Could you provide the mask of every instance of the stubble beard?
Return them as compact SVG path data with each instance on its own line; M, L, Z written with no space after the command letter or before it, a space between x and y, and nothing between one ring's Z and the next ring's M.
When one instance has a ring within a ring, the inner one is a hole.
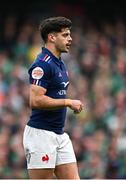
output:
M69 52L69 48L68 50L65 46L64 48L57 48L59 52L60 51L62 53L68 53Z

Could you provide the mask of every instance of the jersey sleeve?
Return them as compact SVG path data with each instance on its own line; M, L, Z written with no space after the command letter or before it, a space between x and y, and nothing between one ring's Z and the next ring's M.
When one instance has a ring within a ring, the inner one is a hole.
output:
M43 87L47 89L50 82L51 76L51 68L49 64L44 62L45 63L38 64L40 63L32 65L28 72L29 74L29 80L30 84L38 85L39 86Z

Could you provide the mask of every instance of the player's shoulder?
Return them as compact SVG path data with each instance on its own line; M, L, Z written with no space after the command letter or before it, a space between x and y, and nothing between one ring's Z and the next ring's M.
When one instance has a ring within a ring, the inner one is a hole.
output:
M39 63L41 65L46 64L44 65L50 64L51 65L53 63L52 58L49 54L45 54L42 53L38 54L36 59L36 63Z
M32 64L31 65L29 69L36 67L36 66L48 68L51 68L52 62L52 60L50 56L49 55L40 53L41 54L38 54L36 58Z
M41 54L38 54L35 60L31 65L28 71L29 75L30 74L34 71L43 71L45 74L52 75L54 71L54 68L52 64L52 60L50 56L47 56L40 53Z

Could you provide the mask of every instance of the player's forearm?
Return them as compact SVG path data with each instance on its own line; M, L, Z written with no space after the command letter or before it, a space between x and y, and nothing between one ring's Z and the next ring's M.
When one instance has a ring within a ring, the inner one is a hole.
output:
M67 107L68 105L68 108L71 104L71 100L69 99L57 99L51 98L45 95L44 95L40 98L41 97L37 97L33 99L33 97L30 101L30 104L31 108L40 109L46 109L48 110L53 109L51 110L55 109L58 109L63 107Z

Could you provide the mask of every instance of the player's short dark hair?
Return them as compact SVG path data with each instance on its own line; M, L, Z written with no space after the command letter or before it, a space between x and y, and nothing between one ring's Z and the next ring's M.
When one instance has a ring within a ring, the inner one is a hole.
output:
M68 28L70 29L72 25L72 24L71 20L65 17L53 17L46 19L41 22L39 28L41 35L42 38L45 43L47 40L48 34L52 32L62 32L60 31L64 28Z

